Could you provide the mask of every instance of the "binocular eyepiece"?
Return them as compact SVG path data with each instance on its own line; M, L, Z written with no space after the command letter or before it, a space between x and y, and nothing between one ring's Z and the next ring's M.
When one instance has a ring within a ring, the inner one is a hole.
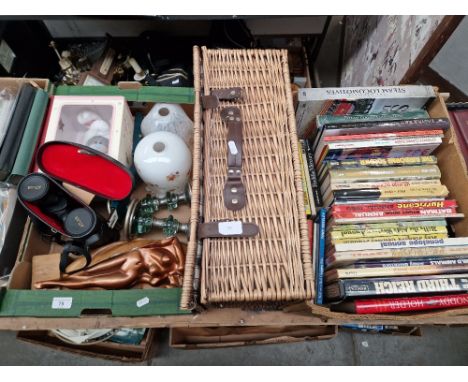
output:
M38 207L42 213L63 223L64 232L73 237L79 237L84 236L94 231L97 223L96 215L86 208L80 207L78 203L73 200L57 185L45 176L41 174L31 174L23 179L18 189L19 196L23 201L31 203Z

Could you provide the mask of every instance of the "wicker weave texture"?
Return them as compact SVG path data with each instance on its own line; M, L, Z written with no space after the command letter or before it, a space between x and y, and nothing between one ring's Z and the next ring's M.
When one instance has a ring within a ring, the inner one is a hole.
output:
M290 89L287 52L283 50L209 50L202 47L201 83L202 91L207 96L213 89L240 87L245 91L242 100L235 102L222 102L219 108L203 111L204 122L202 154L204 159L203 166L203 199L202 204L204 221L238 220L257 223L261 233L254 238L216 239L204 239L203 246L201 282L201 303L303 300L312 296L313 276L307 230L302 197L302 188L294 113ZM227 174L227 159L226 126L219 117L222 107L234 104L241 109L243 124L243 146L242 179L247 191L247 204L241 211L229 211L223 204L223 190Z

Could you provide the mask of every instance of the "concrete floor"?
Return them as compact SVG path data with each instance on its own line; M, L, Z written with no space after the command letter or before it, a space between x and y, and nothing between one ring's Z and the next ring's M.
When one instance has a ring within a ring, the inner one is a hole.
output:
M155 366L172 365L468 365L468 327L423 327L423 337L396 336L361 333L340 332L338 336L331 340L290 344L270 345L208 350L176 350L168 346L168 330L162 330L155 346L153 358L144 363ZM0 332L0 365L121 365L121 363L101 360L96 358L82 357L17 341L15 332Z

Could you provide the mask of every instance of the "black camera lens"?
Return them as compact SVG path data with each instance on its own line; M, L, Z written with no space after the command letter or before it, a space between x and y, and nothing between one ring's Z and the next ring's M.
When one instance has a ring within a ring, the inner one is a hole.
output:
M33 174L28 176L22 181L18 191L22 199L28 202L39 202L47 196L50 187L50 183L48 179L44 176L40 174Z
M95 227L96 223L96 218L94 214L88 209L84 208L76 208L68 213L64 221L64 228L67 233L71 236L83 236L93 231Z

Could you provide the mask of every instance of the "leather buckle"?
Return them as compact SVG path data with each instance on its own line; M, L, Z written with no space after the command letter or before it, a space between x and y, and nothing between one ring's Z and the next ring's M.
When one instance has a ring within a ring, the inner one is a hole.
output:
M199 224L197 233L198 239L211 238L234 238L238 237L242 238L253 237L259 234L259 227L257 224L253 223L238 221L220 221L218 222L208 222Z
M232 87L234 88L216 89L212 90L210 95L202 95L201 98L202 104L204 109L213 109L218 107L220 103L220 100L227 100L227 101L240 99L243 95L242 88L238 87Z

